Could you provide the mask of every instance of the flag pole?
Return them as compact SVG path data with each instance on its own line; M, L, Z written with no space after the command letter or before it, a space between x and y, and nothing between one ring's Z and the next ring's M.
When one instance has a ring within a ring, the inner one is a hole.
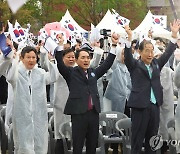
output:
M174 0L169 0L171 7L171 8L173 12L174 18L177 19L179 18L177 18L177 14L174 4Z

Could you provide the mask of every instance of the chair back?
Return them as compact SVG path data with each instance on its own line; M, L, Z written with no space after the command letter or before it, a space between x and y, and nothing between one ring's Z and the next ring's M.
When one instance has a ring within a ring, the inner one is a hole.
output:
M51 117L49 117L48 127L49 137L48 150L48 154L54 154L55 152L55 145L56 141L54 133L54 115L51 115Z
M175 135L175 119L173 118L171 119L167 122L167 126L168 130L169 140L173 140L171 141L176 140ZM176 147L174 145L170 144L169 147L170 154L176 154L177 152L176 151Z
M128 118L127 115L124 114L120 112L110 111L106 112L103 112L99 114L99 118L100 124L103 128L103 131L102 131L104 135L109 136L116 134L118 134L118 132L115 127L116 122L121 119Z
M170 119L167 123L167 128L174 128L175 130L175 119L174 118Z
M65 154L69 154L73 153L73 149L72 145L73 147L72 132L72 123L69 121L65 122L64 122L60 125L59 130L60 135L63 141L64 152Z
M125 118L127 119L122 119L116 122L116 128L118 131L122 133L123 139L125 141L126 145L130 145L131 143L131 118Z

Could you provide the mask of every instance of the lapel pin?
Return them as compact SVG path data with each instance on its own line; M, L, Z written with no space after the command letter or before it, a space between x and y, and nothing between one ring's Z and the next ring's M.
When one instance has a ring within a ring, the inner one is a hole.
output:
M91 72L91 76L94 77L95 77L95 76L94 72Z

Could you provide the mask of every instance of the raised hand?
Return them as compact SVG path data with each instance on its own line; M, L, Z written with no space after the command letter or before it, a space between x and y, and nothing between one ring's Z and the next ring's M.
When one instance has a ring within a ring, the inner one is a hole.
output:
M177 38L177 35L180 29L180 20L178 19L176 20L175 20L171 23L170 24L170 28L172 33L172 37L175 38Z
M114 32L111 37L112 43L113 44L117 44L119 40L120 36L121 35L117 34Z
M128 26L130 25L127 25L123 28L125 28L125 30L128 35L128 41L132 41L132 31L130 27Z
M59 45L63 45L64 41L64 38L62 34L59 34L58 37Z

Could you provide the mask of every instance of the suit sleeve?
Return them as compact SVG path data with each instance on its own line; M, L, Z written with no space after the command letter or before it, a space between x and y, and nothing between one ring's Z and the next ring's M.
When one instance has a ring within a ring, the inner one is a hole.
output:
M175 50L176 48L176 44L175 44L170 41L165 51L159 59L157 60L159 65L160 71L162 68L167 62Z
M115 55L111 53L109 53L108 57L106 59L100 66L95 69L95 72L98 80L100 77L101 77L109 70L113 63L116 56L117 55Z
M125 60L124 59L126 67L128 68L129 72L131 72L135 66L136 61L133 57L131 50L132 49L125 46L124 54Z
M63 76L66 81L68 81L70 76L70 68L66 66L65 65L63 61L63 52L61 51L56 51L55 53L55 57L57 61L57 67L59 71L59 73Z

